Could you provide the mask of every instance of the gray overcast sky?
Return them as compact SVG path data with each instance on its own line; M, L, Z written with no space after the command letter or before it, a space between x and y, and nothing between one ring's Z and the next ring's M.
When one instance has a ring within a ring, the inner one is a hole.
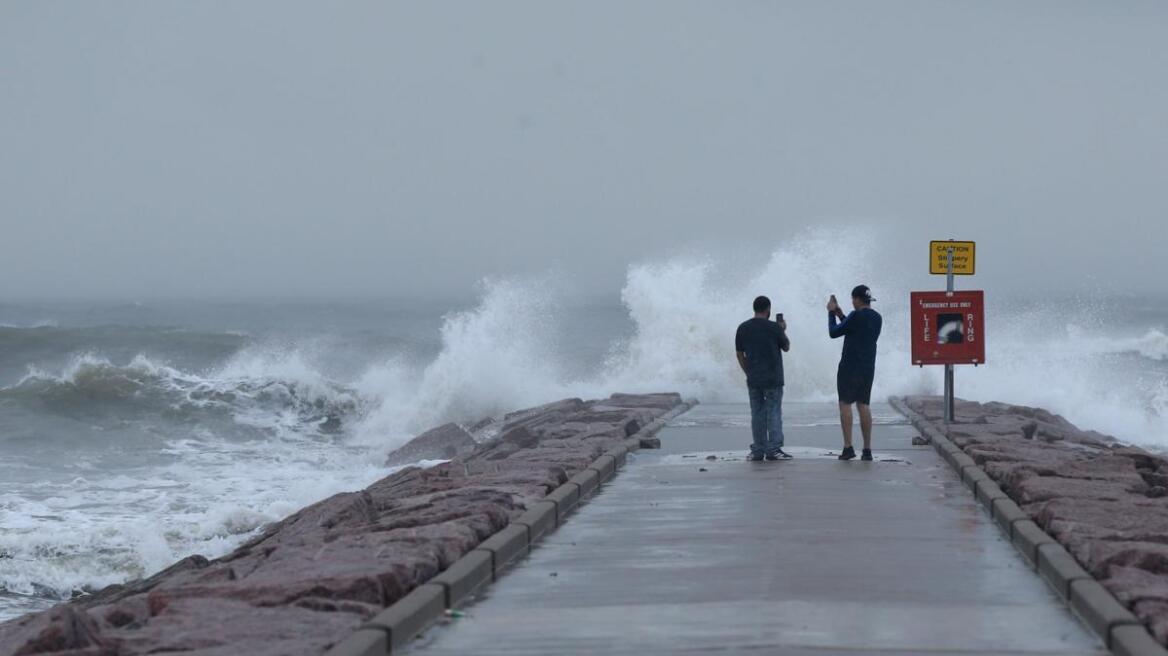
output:
M592 291L619 290L628 262L683 251L729 251L748 243L767 251L810 225L876 225L889 239L889 265L923 267L928 238L978 238L980 283L1158 291L1168 270L1162 254L1168 239L1168 2L637 2L225 2L4 0L0 8L0 297L464 294L484 275L558 270Z

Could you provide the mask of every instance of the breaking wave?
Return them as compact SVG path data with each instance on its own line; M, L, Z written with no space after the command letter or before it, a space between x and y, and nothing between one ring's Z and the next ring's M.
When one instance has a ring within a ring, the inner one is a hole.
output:
M34 369L14 385L0 389L0 408L15 413L22 427L6 435L0 430L0 444L9 454L24 453L24 458L0 458L0 606L0 618L40 608L71 595L150 574L193 552L212 557L222 556L265 524L338 492L362 488L387 473L378 454L345 443L345 431L365 413L364 403L353 389L322 376L297 353L243 351L215 371L201 375L167 366L140 355L123 365L94 354L78 355L57 374Z
M135 356L127 365L116 365L99 355L85 354L75 357L62 372L55 374L34 368L15 385L0 389L0 400L33 402L59 414L91 416L114 414L135 416L158 415L174 420L199 421L214 413L227 415L244 424L286 428L328 430L360 412L362 403L352 390L324 378L294 353L280 359L264 356L237 357L214 375L204 377L157 363L142 355Z

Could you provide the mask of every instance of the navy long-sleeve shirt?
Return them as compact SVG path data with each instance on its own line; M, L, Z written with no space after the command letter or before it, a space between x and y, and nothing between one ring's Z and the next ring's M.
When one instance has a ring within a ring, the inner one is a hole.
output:
M852 312L840 322L834 313L829 313L829 334L832 339L844 337L844 343L839 367L841 371L845 371L868 374L874 372L877 352L877 343L882 327L882 316L874 310L866 307Z

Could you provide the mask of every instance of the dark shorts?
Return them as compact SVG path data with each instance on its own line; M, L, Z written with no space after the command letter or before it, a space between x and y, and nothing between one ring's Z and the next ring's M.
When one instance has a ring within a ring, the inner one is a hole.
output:
M860 372L839 370L837 374L837 390L840 403L851 404L856 403L869 405L874 378L874 372Z

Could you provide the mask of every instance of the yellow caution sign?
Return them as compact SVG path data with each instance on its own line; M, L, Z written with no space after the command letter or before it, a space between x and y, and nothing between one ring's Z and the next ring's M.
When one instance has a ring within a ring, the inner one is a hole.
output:
M948 274L948 253L952 248L953 256L953 274L958 275L975 275L975 242L971 241L930 241L930 273L944 275Z

